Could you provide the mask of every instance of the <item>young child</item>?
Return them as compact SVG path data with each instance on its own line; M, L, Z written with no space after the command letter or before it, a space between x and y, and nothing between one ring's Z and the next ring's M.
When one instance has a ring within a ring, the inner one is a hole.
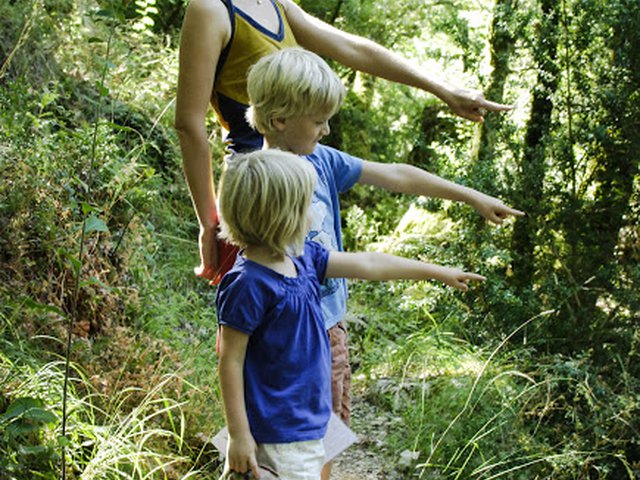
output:
M219 374L229 437L225 474L251 471L256 478L260 478L259 468L277 473L278 478L288 480L318 480L324 461L323 442L331 410L331 352L322 311L320 285L326 278L345 277L374 280L397 279L434 279L461 290L467 290L467 282L485 280L480 275L381 253L350 253L330 251L315 242L305 241L309 220L309 213L317 175L313 164L296 155L278 150L263 150L241 155L229 159L219 189L222 234L229 242L243 249L232 268L222 279L216 300L220 330Z
M418 168L404 164L384 164L362 160L318 143L322 137L329 133L329 120L338 110L344 98L345 90L338 77L322 59L313 53L299 48L289 48L274 53L261 59L248 71L247 86L251 106L247 113L248 122L263 135L267 148L277 148L304 156L315 168L318 178L312 202L312 220L308 239L319 243L333 251L342 251L341 221L338 194L347 190L357 183L373 185L397 192L462 201L471 205L484 217L490 221L499 224L509 215L521 216L523 212L510 208L497 199L474 190L445 180ZM322 307L331 343L332 355L332 387L334 412L349 425L350 413L350 384L351 372L348 357L348 339L345 325L342 321L346 312L347 288L343 278L327 278L321 287ZM324 479L329 478L330 465L323 474Z

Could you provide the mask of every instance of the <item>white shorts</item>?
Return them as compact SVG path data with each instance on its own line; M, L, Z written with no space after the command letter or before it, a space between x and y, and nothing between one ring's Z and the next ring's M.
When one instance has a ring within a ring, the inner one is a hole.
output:
M260 466L264 466L276 472L278 480L319 480L321 471L325 460L325 452L322 440L310 440L312 441L272 444L258 444L257 457L257 461ZM225 473L229 472L228 463L225 467Z

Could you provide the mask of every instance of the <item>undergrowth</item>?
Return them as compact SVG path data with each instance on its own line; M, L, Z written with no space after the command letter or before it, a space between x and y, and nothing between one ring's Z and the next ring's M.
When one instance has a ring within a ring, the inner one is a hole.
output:
M535 336L543 324L557 318L554 310L545 311L521 324L507 335L475 341L472 336L478 320L469 301L491 287L492 278L488 273L487 285L477 286L464 294L456 293L430 282L352 283L350 303L352 357L358 390L364 391L367 399L402 418L401 427L388 434L385 452L395 452L388 461L403 470L404 478L445 479L636 479L640 469L640 403L638 395L640 381L627 369L628 361L614 355L606 365L590 350L573 357L541 351L537 345L544 344ZM443 214L421 209L419 202L409 207L395 230L365 247L450 264L461 262L440 235L450 236L453 225ZM368 219L358 215L349 217L358 222L353 231L366 227ZM399 460L399 452L408 453L409 462ZM488 268L500 268L501 262L491 261ZM490 255L505 255L494 249Z
M9 36L1 51L13 51L12 62L5 62L0 92L0 213L0 343L0 477L10 479L61 478L82 479L214 477L219 461L207 440L222 424L215 370L212 289L196 280L191 271L197 251L194 219L183 180L171 120L176 56L164 54L162 41L146 36L91 2L66 2L68 16L63 22L48 1L3 6L3 28L17 32L25 18L34 24L20 42ZM70 373L67 393L66 430L62 436L67 324L71 325ZM38 47L44 41L62 46L56 53L41 60ZM138 63L126 61L135 43ZM156 74L148 76L143 70L153 61ZM30 69L30 63L42 60L40 69Z

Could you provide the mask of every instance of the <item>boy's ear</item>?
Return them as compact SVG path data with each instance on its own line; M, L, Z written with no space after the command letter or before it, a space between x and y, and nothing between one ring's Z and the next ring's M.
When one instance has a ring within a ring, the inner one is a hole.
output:
M272 127L277 131L281 132L282 131L286 128L286 119L281 117L273 117L271 120Z

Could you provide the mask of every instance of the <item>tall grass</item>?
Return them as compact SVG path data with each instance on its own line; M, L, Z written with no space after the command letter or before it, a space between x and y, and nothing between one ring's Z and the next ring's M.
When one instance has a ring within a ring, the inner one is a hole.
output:
M83 467L79 478L84 480L97 479L133 479L168 478L167 473L173 465L188 462L186 457L162 452L161 446L166 443L173 443L179 453L183 448L185 422L182 408L185 404L163 396L161 391L173 381L172 376L168 376L152 388L145 396L128 414L121 416L120 412L127 411L122 407L131 391L125 390L114 400L111 410L115 413L106 427L91 429L92 436L82 444L91 447L91 456ZM163 419L172 428L168 429L160 426L159 420ZM193 473L181 478L189 478Z
M553 319L553 311L543 312L522 325L490 348L475 346L445 328L438 314L426 314L421 303L411 306L410 302L391 293L392 289L407 293L399 284L389 288L377 284L375 296L387 299L365 313L360 311L362 290L371 296L371 288L356 287L353 301L357 317L366 317L366 326L359 322L352 324L352 336L359 372L356 379L372 401L403 419L387 437L382 453L387 456L391 471L401 469L404 478L493 480L497 479L524 480L552 478L565 480L587 478L636 480L640 464L631 462L639 438L637 417L640 407L636 394L638 382L624 373L624 361L619 364L621 384L612 387L589 361L588 353L576 359L540 354L533 349L512 343L520 331L534 323ZM399 462L399 452L411 452L412 463ZM461 325L461 320L443 319L451 326ZM364 343L358 343L363 333L366 339Z
M68 434L66 438L57 436L62 414L60 407L62 381L65 375L65 361L55 361L40 365L28 364L4 352L0 356L0 373L2 397L9 404L4 415L0 415L0 424L4 432L0 445L0 451L4 460L0 465L3 478L57 478L57 445L64 442L70 477L88 480L171 478L190 479L199 472L190 469L191 460L183 453L185 429L184 403L167 395L180 377L168 374L158 383L152 386L132 409L128 408L129 397L134 393L131 389L124 389L112 398L96 393L91 384L72 363L71 370L74 374L70 380L68 394Z

